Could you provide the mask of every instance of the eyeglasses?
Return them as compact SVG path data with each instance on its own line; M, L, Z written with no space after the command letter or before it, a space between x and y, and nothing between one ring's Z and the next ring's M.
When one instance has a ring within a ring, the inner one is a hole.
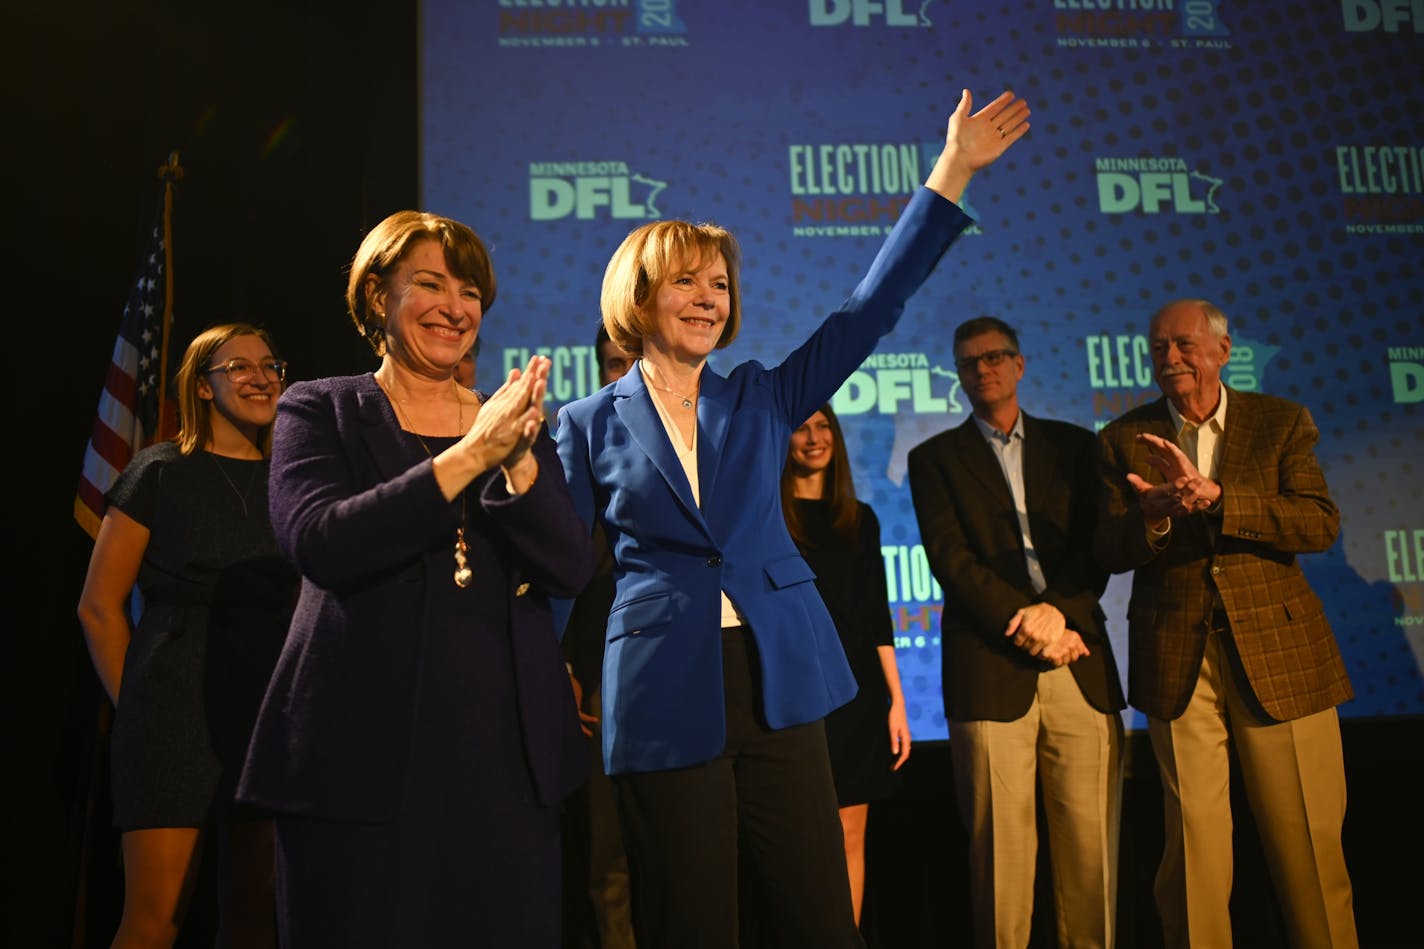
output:
M958 373L963 373L977 370L981 363L990 368L997 367L1007 359L1018 355L1017 351L1010 349L999 349L989 351L973 356L969 356L956 360L954 365Z
M257 379L259 371L265 380L279 383L284 382L287 366L285 361L273 359L256 364L244 359L233 359L222 365L209 367L203 372L208 373L220 372L226 373L231 383L237 385L250 383Z

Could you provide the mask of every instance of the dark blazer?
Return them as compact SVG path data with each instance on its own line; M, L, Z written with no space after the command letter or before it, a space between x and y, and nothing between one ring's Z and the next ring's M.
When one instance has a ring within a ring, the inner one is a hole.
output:
M284 812L341 820L380 821L393 818L400 801L431 588L453 582L452 546L462 506L445 500L436 483L431 460L402 433L390 403L371 374L295 383L282 395L274 430L270 491L271 516L279 546L303 574L302 590L287 642L263 703L239 790L240 799ZM550 437L542 431L534 448L540 472L527 493L510 497L498 470L476 479L479 504L493 526L500 563L471 563L473 569L499 571L503 575L523 742L540 802L553 804L586 779L589 759L560 655L547 598L576 594L592 571L588 533L574 511Z
M1023 474L1031 534L1048 587L1036 594L1028 573L1021 530L1009 486L998 460L971 417L958 427L938 434L912 449L908 457L908 476L922 542L933 573L944 591L941 653L944 704L946 719L1011 721L1027 713L1035 695L1038 674L1054 667L1025 654L1003 632L1016 610L1039 601L1051 603L1065 615L1067 626L1080 634L1090 654L1068 665L1086 699L1101 712L1116 712L1126 707L1099 599L1109 576L1091 557L1092 532L1096 522L1097 478L1094 436L1084 428L1058 421L1036 419L1024 412Z
M706 366L700 384L697 457L701 503L697 503L639 370L562 410L556 435L560 454L579 514L602 525L614 555L615 599L608 619L603 681L604 754L608 774L661 770L706 762L726 746L719 597L724 589L749 624L757 649L764 717L772 729L815 721L850 699L857 689L833 623L816 589L813 575L785 527L778 486L791 432L822 405L894 327L909 296L923 283L949 245L971 220L951 202L922 187L909 203L866 275L846 302L775 369L744 362L724 377Z
M1129 411L1100 432L1102 499L1095 549L1105 566L1114 572L1135 571L1129 608L1129 699L1134 706L1157 719L1170 720L1182 715L1193 691L1204 652L1214 592L1219 592L1251 690L1268 716L1283 722L1335 706L1353 695L1338 647L1319 600L1301 571L1295 555L1326 550L1337 537L1340 519L1313 451L1319 435L1307 408L1281 398L1229 389L1217 480L1224 489L1219 512L1175 519L1165 543L1154 548L1127 473L1133 471L1151 483L1160 483L1163 477L1145 462L1149 451L1134 440L1141 431L1176 440L1165 398Z
M593 544L596 560L595 573L570 607L567 620L563 625L561 649L564 658L582 688L586 707L589 697L601 687L605 636L608 618L614 597L613 567L611 553L601 530L596 525L593 532ZM560 611L556 603L555 616L558 624Z

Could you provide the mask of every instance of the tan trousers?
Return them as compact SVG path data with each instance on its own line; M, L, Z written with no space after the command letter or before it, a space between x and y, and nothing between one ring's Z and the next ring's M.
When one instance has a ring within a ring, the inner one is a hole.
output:
M1087 702L1067 667L1040 674L1036 698L1027 713L1015 721L952 721L948 723L958 802L969 833L971 896L974 912L975 946L979 949L1023 949L1029 942L1038 846L1036 804L1040 784L1047 823L1059 946L1104 949L1114 946L1122 782L1122 722L1119 714L1099 712Z
M1195 690L1184 715L1170 722L1148 717L1149 733L1161 773L1164 801L1164 852L1154 888L1168 949L1228 949L1233 945L1229 905L1233 877L1232 824L1229 788L1229 745L1235 744L1246 790L1293 947L1355 949L1358 945L1352 905L1352 892L1340 839L1347 795L1338 716L1334 708L1288 722L1264 722L1242 699L1241 672L1233 669L1221 631L1211 633Z

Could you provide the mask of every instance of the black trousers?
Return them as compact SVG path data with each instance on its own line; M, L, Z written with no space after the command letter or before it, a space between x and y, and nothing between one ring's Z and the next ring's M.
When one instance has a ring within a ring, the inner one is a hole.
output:
M639 949L735 949L739 944L739 889L756 893L768 944L789 949L865 949L853 916L837 800L821 721L772 731L764 724L759 708L759 675L751 631L740 627L722 630L728 743L720 757L694 767L617 776L618 804L632 871L635 925ZM752 874L752 879L740 880L739 869Z

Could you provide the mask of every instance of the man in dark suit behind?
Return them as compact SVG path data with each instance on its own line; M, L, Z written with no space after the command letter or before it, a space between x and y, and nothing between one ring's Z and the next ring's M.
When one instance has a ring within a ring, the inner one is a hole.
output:
M1231 947L1232 826L1229 793L1229 752L1234 747L1293 947L1358 946L1341 834L1345 805L1344 766L1336 705L1353 697L1345 669L1322 605L1298 566L1296 554L1324 551L1335 541L1340 519L1313 451L1319 434L1307 409L1284 399L1227 388L1220 380L1231 346L1225 314L1205 300L1178 300L1157 311L1148 330L1154 371L1165 398L1131 410L1101 432L1102 504L1095 550L1112 572L1134 571L1129 618L1129 701L1145 713L1163 784L1165 837L1155 892L1168 947Z
M909 481L925 552L945 595L942 617L943 694L960 809L968 830L975 943L983 949L1028 945L1037 853L1036 799L1042 782L1060 945L1111 947L1115 942L1118 839L1121 803L1122 692L1099 602L1108 575L1091 560L1098 482L1093 434L1075 425L1030 417L1019 409L1016 390L1025 365L1014 329L995 317L979 317L957 327L954 338L955 365L974 414L962 425L934 436L909 452Z

